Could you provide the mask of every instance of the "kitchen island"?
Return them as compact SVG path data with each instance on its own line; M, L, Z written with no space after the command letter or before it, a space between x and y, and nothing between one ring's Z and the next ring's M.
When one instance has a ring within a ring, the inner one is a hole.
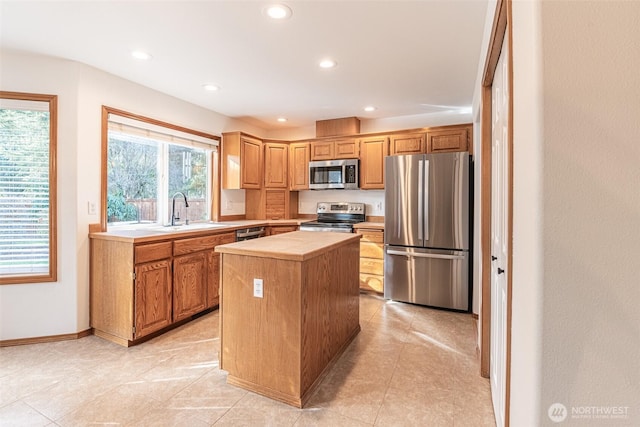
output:
M317 385L360 330L359 317L359 235L350 233L314 232L299 231L290 233L217 246L215 251L221 253L221 289L220 298L221 342L220 367L228 373L227 382L297 407L303 407Z

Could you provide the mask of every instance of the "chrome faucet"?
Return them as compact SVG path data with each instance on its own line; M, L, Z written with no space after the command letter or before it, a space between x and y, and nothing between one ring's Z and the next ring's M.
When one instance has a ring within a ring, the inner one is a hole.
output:
M171 222L170 226L180 225L176 222L180 220L179 216L175 216L175 200L176 196L180 195L184 198L185 210L189 207L189 206L186 195L182 192L178 191L172 197L172 203ZM185 211L185 216L187 216L187 219L185 220L185 224L188 225L188 216L186 212Z

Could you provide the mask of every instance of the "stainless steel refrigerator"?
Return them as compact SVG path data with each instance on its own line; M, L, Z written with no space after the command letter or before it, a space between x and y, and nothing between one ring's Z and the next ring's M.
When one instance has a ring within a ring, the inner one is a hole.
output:
M385 211L384 298L436 307L466 311L470 309L469 258L470 160L469 154L465 152L414 155L390 156L385 158Z

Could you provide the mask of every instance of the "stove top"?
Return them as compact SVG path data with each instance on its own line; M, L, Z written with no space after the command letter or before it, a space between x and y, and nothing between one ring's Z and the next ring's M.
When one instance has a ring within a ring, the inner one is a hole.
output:
M318 217L317 221L308 222L301 225L300 230L313 231L330 231L353 232L353 224L365 221L365 203L331 202L319 202L317 206L317 213Z

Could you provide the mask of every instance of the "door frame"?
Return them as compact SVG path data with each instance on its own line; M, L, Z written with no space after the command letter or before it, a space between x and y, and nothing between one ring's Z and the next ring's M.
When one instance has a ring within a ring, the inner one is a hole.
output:
M507 169L509 198L507 208L507 234L506 238L509 242L506 262L507 284L506 354L505 391L505 426L509 427L510 399L511 346L512 294L512 277L513 205L513 54L512 21L512 0L497 0L492 29L486 57L482 83L481 116L481 200L481 233L480 237L481 253L481 267L480 348L480 368L482 376L488 378L490 373L491 296L491 213L492 115L492 94L493 80L505 35L509 35L506 47L508 52L507 64L508 80L508 128L506 145L508 150Z

